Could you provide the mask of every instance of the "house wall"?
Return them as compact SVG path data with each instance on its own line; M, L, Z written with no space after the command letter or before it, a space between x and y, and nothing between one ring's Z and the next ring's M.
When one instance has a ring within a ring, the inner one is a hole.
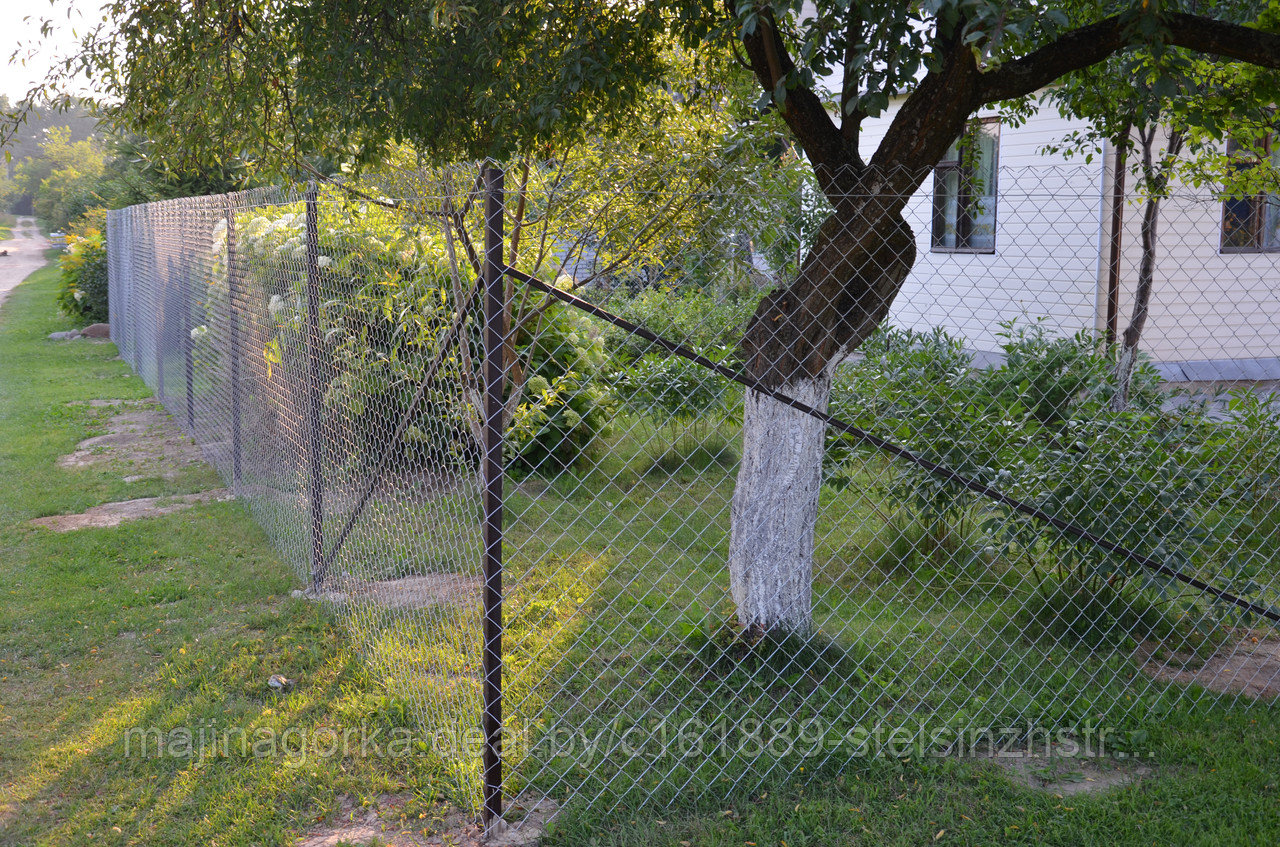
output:
M1112 177L1111 156L1095 155L1092 162L1042 152L1081 125L1045 108L1018 127L1003 124L1000 136L996 250L994 254L944 253L931 250L932 178L928 179L907 206L907 217L917 236L918 259L890 314L891 323L920 329L942 326L980 353L999 350L1001 322L1042 319L1054 333L1105 329L1107 264ZM1167 371L1170 377L1192 379L1280 378L1280 254L1220 253L1221 205L1205 190L1180 189L1163 206L1155 287L1142 347L1157 362L1174 363ZM1132 199L1126 203L1121 268L1119 331L1128 325L1141 255L1141 205ZM863 153L868 156L886 132L893 110L864 124Z
M1176 189L1174 196L1162 201L1150 317L1144 330L1141 347L1157 362L1183 362L1184 378L1191 380L1222 379L1280 379L1280 257L1280 253L1220 253L1221 205L1206 190ZM1135 200L1126 203L1121 281L1120 332L1129 324L1141 255L1142 205Z
M1053 110L1042 110L1020 127L1000 126L996 245L995 254L936 252L931 249L933 178L929 178L909 203L905 214L916 235L918 261L891 310L891 323L924 330L938 325L965 339L970 348L982 352L999 350L1001 322L1043 320L1053 332L1068 333L1097 327L1100 272L1100 219L1104 181L1100 155L1092 163L1041 153L1045 145L1061 140L1073 127ZM885 133L894 113L864 123L863 153L868 156Z

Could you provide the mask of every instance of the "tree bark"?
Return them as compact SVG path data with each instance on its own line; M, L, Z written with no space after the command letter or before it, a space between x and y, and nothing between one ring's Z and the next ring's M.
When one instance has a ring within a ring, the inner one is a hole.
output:
M812 619L811 606L812 561L820 484L825 425L819 420L757 392L748 390L744 402L744 426L742 459L731 506L731 536L729 552L730 585L741 625L751 631L808 631ZM790 396L823 411L827 406L832 378L827 375L797 380L783 390Z
M1142 237L1142 254L1133 308L1129 324L1122 335L1122 343L1116 367L1116 390L1112 397L1112 410L1123 411L1128 407L1132 383L1132 378L1136 363L1139 345L1149 312L1151 293L1153 289L1155 258L1159 218L1160 198L1156 196L1146 200L1141 231Z
M862 216L841 217L839 212L824 225L794 284L767 296L746 331L740 348L749 372L762 383L822 411L827 409L834 370L848 353L874 331L885 316L915 260L914 234L899 214L880 218L880 226L853 227ZM821 478L825 427L822 422L758 392L748 390L744 406L742 460L732 503L729 566L731 590L742 626L753 632L807 632L812 626L811 586L813 549Z
M1143 151L1144 183L1150 193L1144 207L1141 229L1142 255L1130 322L1122 336L1122 344L1116 366L1116 390L1112 397L1111 406L1114 411L1122 411L1128 408L1139 346L1150 310L1150 301L1153 288L1161 201L1169 183L1168 163L1158 172L1154 159L1155 138L1160 127L1146 126L1139 129L1139 136ZM1171 132L1166 145L1165 158L1179 156L1185 136L1181 130L1176 129Z

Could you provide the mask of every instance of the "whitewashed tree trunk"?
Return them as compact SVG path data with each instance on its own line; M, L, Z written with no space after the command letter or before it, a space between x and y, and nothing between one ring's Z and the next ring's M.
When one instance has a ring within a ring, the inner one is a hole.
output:
M764 395L748 389L744 403L743 453L732 503L729 560L731 590L742 626L754 632L773 631L808 632L812 622L812 564L822 466L825 425L819 420ZM796 380L780 389L788 395L823 412L828 408L832 369L828 369L821 377Z
M1112 411L1124 411L1128 406L1131 390L1133 373L1136 365L1138 349L1126 343L1122 346L1116 368L1116 389L1111 402Z

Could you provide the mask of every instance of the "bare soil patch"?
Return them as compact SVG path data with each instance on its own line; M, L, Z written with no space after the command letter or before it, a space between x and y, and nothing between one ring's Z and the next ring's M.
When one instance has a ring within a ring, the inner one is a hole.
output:
M1154 773L1153 765L1134 758L1117 758L1108 756L1088 757L1021 752L1011 756L989 755L982 760L994 764L1015 784L1049 793L1064 798L1077 795L1098 793L1131 784Z
M390 609L400 611L423 608L439 605L465 605L479 602L482 582L478 577L459 574L429 574L408 576L395 579L356 584L346 591L332 590L318 595L321 599L340 604L353 601L372 602ZM308 596L302 591L296 591L296 596Z
M1239 693L1255 699L1270 699L1280 696L1280 639L1269 637L1262 631L1244 631L1240 639L1225 646L1206 659L1188 654L1167 652L1156 642L1143 642L1136 651L1144 672L1156 679L1184 684L1195 684L1219 693Z
M550 800L530 801L514 800L506 806L523 820L519 829L502 823L487 839L474 814L440 808L437 815L427 819L409 818L402 811L408 799L401 795L381 795L373 805L359 808L349 796L342 799L337 822L315 827L299 841L297 847L336 847L340 845L366 845L373 843L390 847L506 847L537 847L546 827L558 810L557 804Z
M151 402L133 403L117 401L89 401L91 408L120 408L105 420L106 432L81 441L75 451L60 458L58 466L69 469L104 467L118 468L126 474L126 481L159 477L172 479L191 466L203 462L203 455L191 438L181 432L161 407Z
M165 515L190 508L198 503L217 502L233 499L232 493L224 488L182 496L142 498L99 505L77 514L51 516L30 520L31 524L62 532L86 528L114 527L124 522L149 517Z

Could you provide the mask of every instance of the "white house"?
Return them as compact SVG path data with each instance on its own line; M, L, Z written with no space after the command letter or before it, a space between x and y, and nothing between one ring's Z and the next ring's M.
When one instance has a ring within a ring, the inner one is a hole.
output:
M917 235L917 263L890 313L893 324L921 329L940 326L963 338L982 360L998 352L1001 322L1042 318L1058 333L1107 329L1109 291L1116 292L1118 330L1127 326L1141 251L1141 205L1131 194L1123 203L1118 262L1111 261L1115 156L1111 149L1087 163L1082 156L1046 155L1045 148L1084 126L1062 118L1052 109L1041 109L1021 126L1002 124L995 111L979 114L977 152L943 161L909 203L906 214ZM1151 311L1141 347L1172 380L1280 379L1280 197L1273 195L1219 202L1208 191L1178 188L1163 204ZM887 130L893 111L863 124L863 150L873 149ZM1273 162L1280 165L1280 141L1269 151Z

